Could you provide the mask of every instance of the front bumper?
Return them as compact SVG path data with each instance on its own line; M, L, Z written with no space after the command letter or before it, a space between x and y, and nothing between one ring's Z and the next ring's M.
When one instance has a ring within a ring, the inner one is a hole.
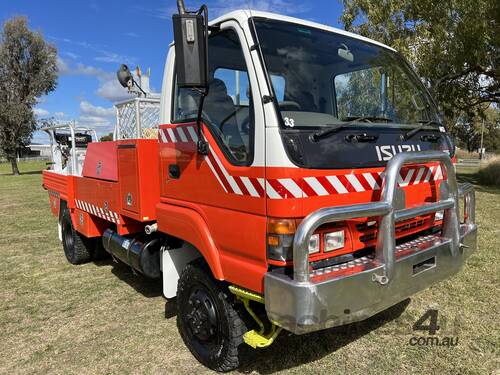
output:
M266 273L264 282L266 312L272 322L296 334L300 334L363 320L394 305L421 290L458 272L466 259L477 247L477 227L474 221L474 192L470 184L458 189L453 168L449 158L436 153L409 153L394 157L386 168L386 179L381 202L362 205L321 209L310 215L302 222L297 231L294 244L294 276L274 271ZM387 228L379 233L375 259L361 258L342 265L310 272L306 245L310 236L323 223L368 216L380 216L380 228ZM404 163L434 160L442 161L447 170L447 181L441 183L439 202L409 209L404 208L404 191L398 188L395 177ZM396 246L394 235L394 222L406 220L409 216L445 209L442 234L427 236ZM459 225L459 195L464 197L464 223Z
M387 286L372 281L374 276L381 272L383 266L363 263L352 267L352 273L335 276L335 268L331 272L331 278L326 274L321 277L313 277L313 281L304 283L294 281L291 277L278 272L268 272L265 277L265 296L266 308L269 319L293 333L300 334L346 324L366 319L390 307L437 282L446 279L459 271L465 260L476 247L477 229L475 225L469 229L464 226L461 240L463 245L457 255L452 255L450 240L437 237L433 238L425 249L413 252L409 255L396 256L396 264L393 279ZM434 267L431 261L429 268L415 274L415 265L424 263L433 258ZM365 268L358 271L355 267Z

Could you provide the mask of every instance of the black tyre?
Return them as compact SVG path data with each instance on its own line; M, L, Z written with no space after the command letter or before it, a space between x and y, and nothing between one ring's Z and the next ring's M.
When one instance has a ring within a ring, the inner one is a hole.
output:
M93 251L95 244L93 240L85 237L77 232L74 228L72 222L69 210L65 209L61 217L62 241L65 255L69 263L76 265L88 262L92 259Z
M179 279L177 293L177 303L178 307L177 322L182 339L193 355L204 365L216 371L224 372L232 370L239 366L238 346L243 343L242 335L246 332L246 327L238 312L233 305L233 297L222 284L213 278L207 265L198 261L186 266Z

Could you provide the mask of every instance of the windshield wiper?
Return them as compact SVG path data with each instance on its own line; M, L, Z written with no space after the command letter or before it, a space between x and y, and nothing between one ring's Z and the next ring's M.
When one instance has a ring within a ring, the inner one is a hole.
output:
M384 117L366 116L350 116L341 120L345 122L337 124L326 124L329 128L312 134L310 137L310 141L316 142L321 139L329 136L334 134L340 130L350 127L351 124L355 122L366 122L370 123L378 121L392 122L392 119Z
M403 135L403 140L406 141L422 130L423 130L423 128L427 126L432 125L443 126L440 122L432 120L426 121L428 120L421 120L417 122L420 124L420 125L411 130L407 132Z
M327 124L325 125L329 127L327 129L311 134L309 138L310 138L311 141L316 142L321 139L329 136L336 133L338 131L348 127L348 123L341 123L339 124L334 124L336 125L331 124Z
M393 122L393 120L389 118L381 116L349 116L341 119L343 120L341 121L352 122L365 122L369 123L376 122Z

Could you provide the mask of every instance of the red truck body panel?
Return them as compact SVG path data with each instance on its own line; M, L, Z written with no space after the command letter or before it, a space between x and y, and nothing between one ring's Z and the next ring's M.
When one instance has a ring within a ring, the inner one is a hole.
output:
M82 176L85 177L118 182L117 153L117 142L113 141L111 142L103 142L89 143L87 147L87 151L83 166Z
M72 213L75 228L88 237L99 237L106 228L113 227L121 235L142 232L145 224L157 221L159 231L181 238L196 247L208 262L216 278L225 280L257 292L263 292L263 277L270 264L284 265L266 258L267 218L272 217L301 219L319 208L369 202L379 200L383 181L382 168L369 168L346 170L318 170L284 167L237 166L230 163L207 128L203 128L203 135L210 145L207 157L198 153L196 123L160 125L158 140L136 139L89 144L82 177L66 176L48 171L44 171L44 187L49 190L52 213L59 215L59 200L65 200ZM437 200L439 192L439 182L445 178L438 163L407 166L401 171L400 184L406 191L406 207ZM311 261L347 253L374 245L376 240L377 227L366 225L373 217L339 224L346 230L346 247L326 254L322 251L312 256ZM396 229L397 237L406 236L437 225L432 214L399 223ZM171 168L178 169L179 177L171 173Z

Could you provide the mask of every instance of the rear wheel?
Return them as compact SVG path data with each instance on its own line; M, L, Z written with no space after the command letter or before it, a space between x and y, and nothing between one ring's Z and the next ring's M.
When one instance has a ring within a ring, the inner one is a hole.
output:
M204 365L216 371L229 371L238 367L239 363L238 347L243 341L242 337L246 330L245 324L233 305L233 297L222 284L213 278L207 265L198 261L187 265L183 271L178 282L177 299L178 308L177 319L178 328L185 344L196 358Z
M76 231L73 226L70 213L66 208L62 215L61 220L62 240L64 252L69 263L76 265L88 262L92 259L94 244L95 245L93 240L85 237Z

